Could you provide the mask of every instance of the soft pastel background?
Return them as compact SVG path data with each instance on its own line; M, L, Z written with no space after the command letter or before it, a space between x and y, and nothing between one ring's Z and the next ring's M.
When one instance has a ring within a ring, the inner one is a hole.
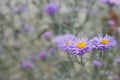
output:
M96 0L0 0L0 80L120 80L120 58L119 60L120 54L120 34L120 30L119 28L119 32L117 32L119 27L120 11L120 7L118 6L113 7L112 12L109 11L110 7L106 4L100 2ZM90 38L92 38L97 35L106 33L114 26L109 24L109 19L111 19L111 16L118 20L117 25L118 23L117 28L113 29L112 29L113 33L112 35L116 37L117 43L116 47L107 52L101 57L99 57L99 59L100 63L95 60L98 59L98 55L100 53L92 52L84 55L83 60L85 64L85 66L81 68L81 66L79 63L80 60L78 56L72 55L68 55L65 53L59 50L52 44L52 40L56 35L60 34L64 34L68 33L76 35L78 37L87 36ZM58 7L58 9L55 13L54 15L48 15L45 10L49 2L55 3ZM91 55L96 54L95 57ZM114 16L110 14L114 13ZM116 58L118 59L116 63ZM116 16L118 17L113 17Z

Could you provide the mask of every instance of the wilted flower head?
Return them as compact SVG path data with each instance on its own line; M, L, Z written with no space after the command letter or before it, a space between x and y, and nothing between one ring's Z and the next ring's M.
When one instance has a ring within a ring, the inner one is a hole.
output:
M44 52L40 52L38 55L38 58L42 60L46 58L46 52L42 51Z
M12 11L14 12L12 13L17 13L17 14L27 11L28 7L27 5L23 4L22 5L18 5L14 7Z
M116 41L113 37L106 35L104 37L100 35L99 35L93 39L92 42L97 50L102 51L103 52L108 50L112 48L113 47L115 47L116 43Z
M120 0L99 0L104 3L112 6L116 6L120 5Z
M20 69L28 69L33 67L33 65L32 61L28 60L23 62L20 64Z
M51 36L51 32L48 31L48 32L43 33L41 36L43 39L49 39Z
M115 63L120 64L120 58L116 58L114 61Z
M78 55L81 56L85 53L92 51L93 47L93 46L90 41L88 41L87 37L82 37L84 38L79 39L81 38L73 40L72 40L69 45L68 48L69 52L72 54Z
M68 48L70 41L76 38L77 37L71 34L66 34L64 35L60 35L56 37L53 39L53 43L61 50L65 52L68 52Z
M97 60L93 60L92 63L93 67L101 67L102 65L102 63L101 62Z
M55 14L58 10L58 5L54 3L48 3L45 8L45 13L51 16Z

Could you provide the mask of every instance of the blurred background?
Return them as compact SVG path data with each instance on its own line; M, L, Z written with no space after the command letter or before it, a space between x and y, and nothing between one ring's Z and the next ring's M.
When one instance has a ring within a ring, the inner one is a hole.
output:
M120 14L119 16L120 10L120 6L116 3L120 3L120 0L113 0L114 4L108 3L103 2L103 0L0 0L0 80L120 80L120 29L119 24ZM102 57L98 56L99 52L94 52L94 51L84 55L83 58L84 67L81 66L79 57L75 55L71 55L67 54L63 51L59 50L56 46L53 41L56 36L61 35L65 35L70 34L74 35L78 37L86 36L91 39L99 34L114 36L117 42L117 46L104 53ZM107 0L105 1L111 1Z

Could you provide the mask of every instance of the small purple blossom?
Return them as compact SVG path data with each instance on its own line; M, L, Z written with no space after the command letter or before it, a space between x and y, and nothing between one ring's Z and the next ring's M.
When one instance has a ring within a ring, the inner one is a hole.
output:
M38 58L42 60L44 60L46 57L46 52L42 51L44 52L40 52L38 55Z
M101 62L97 60L93 60L92 63L93 66L96 67L101 67L102 65L102 63Z
M23 62L20 64L20 69L28 69L33 67L33 65L32 61L28 60Z
M48 31L48 32L43 33L41 36L43 39L49 39L51 36L51 32Z
M120 58L116 58L114 61L115 63L120 64Z
M103 52L108 50L112 48L113 47L115 47L116 43L116 41L113 37L106 35L104 37L100 35L98 35L98 36L94 38L91 40L94 45L94 47L98 50Z
M51 2L47 4L45 8L45 13L51 16L55 14L58 10L58 5L54 3Z
M92 45L90 41L88 41L87 37L83 37L83 38L76 39L71 41L68 47L68 49L69 53L81 56L84 54L88 52L91 52L93 48L93 43Z
M71 34L66 34L64 35L60 35L54 38L53 41L53 42L61 51L68 52L68 47L71 40L76 39L76 36L75 36Z
M120 0L99 0L99 1L112 6L116 6L120 5Z

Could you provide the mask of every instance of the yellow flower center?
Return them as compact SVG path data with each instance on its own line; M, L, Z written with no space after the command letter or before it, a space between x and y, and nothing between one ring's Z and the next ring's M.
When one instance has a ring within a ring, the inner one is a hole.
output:
M108 40L103 39L103 41L102 39L100 43L104 45L108 44Z
M78 42L76 45L77 48L81 49L86 47L86 43L82 42Z
M69 42L67 40L65 44L66 44L67 47L69 44Z

